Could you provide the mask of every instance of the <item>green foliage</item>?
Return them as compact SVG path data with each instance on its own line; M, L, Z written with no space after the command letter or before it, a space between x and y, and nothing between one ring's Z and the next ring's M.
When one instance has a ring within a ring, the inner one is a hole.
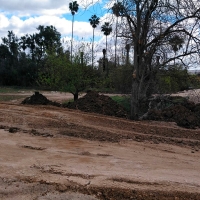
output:
M189 76L187 70L188 69L185 69L181 66L173 66L169 68L168 69L159 71L157 75L158 85L158 91L161 93L171 93L175 92L182 91L189 88L190 84Z
M130 113L131 105L130 100L130 96L126 96L125 95L121 96L112 96L111 98L119 104L124 107L125 110L129 113Z
M0 87L0 93L6 94L7 93L18 93L20 88L21 90L22 88L18 87L14 86L16 87L11 86L13 87ZM23 87L23 91L25 90Z
M194 75L189 75L190 87L192 88L199 89L200 87L200 77L197 73L197 76L196 74Z
M44 67L40 69L38 81L39 84L44 87L45 86L50 89L55 90L69 92L73 94L75 99L76 98L78 97L78 93L85 90L86 88L90 88L95 86L96 84L95 80L97 77L97 75L94 69L85 65L80 63L80 57L78 56L74 58L74 62L72 64L69 60L68 56L64 53L60 54L56 54L54 51L50 51L45 61Z
M62 90L65 84L66 84L67 72L67 68L69 64L69 60L68 62L67 57L65 54L58 55L53 51L49 51L47 56L44 62L44 67L42 68L40 68L38 75L38 84L44 87L51 88L49 89L56 90Z
M123 93L130 93L131 89L132 77L132 68L129 64L128 66L122 66L112 69L110 75L113 85L116 91Z
M67 79L67 83L65 90L70 92L73 94L83 91L87 89L92 89L96 86L97 86L99 79L99 75L97 69L90 67L92 66L87 66L84 57L82 61L81 55L82 54L78 53L74 56L73 62L68 66L67 71L68 76Z

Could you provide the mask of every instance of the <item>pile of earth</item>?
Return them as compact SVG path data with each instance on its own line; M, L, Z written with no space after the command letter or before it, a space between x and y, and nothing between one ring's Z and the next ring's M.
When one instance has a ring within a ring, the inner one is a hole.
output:
M54 102L49 100L43 95L38 92L34 92L36 93L31 96L26 98L22 101L22 104L26 104L37 105L51 105L60 107L61 105L60 103Z
M94 91L88 91L86 95L76 101L72 102L69 102L65 107L72 109L78 109L85 112L90 112L95 113L112 116L124 118L128 118L128 114L126 110L119 104L113 100L113 99L108 96L101 94L101 96L98 92Z
M128 118L128 115L125 109L120 105L113 100L108 96L104 95L100 95L98 92L92 91L88 91L86 95L74 102L70 102L66 104L62 104L48 100L47 98L38 92L34 92L36 93L30 97L28 97L22 101L22 104L41 105L50 105L62 107L66 107L72 109L77 109L86 112L98 113L100 114L118 117L124 118Z
M157 97L152 100L149 105L149 109L147 113L141 118L143 119L150 120L165 121L176 122L178 126L184 127L187 128L195 128L200 127L200 104L194 104L196 103L190 101L186 98L178 96L166 96L162 97Z
M178 126L189 128L195 128L200 127L200 104L196 104L190 101L186 98L178 96L174 97L175 96L159 96L154 98L150 101L149 106L148 112L143 115L140 119L143 120L152 120L163 121L176 122ZM47 98L38 92L34 92L36 93L30 97L28 97L22 101L22 104L41 105L50 105L62 107L66 107L72 109L77 109L85 112L89 112L118 117L125 118L129 118L128 112L120 105L109 97L105 95L101 95L97 92L93 91L88 91L86 95L74 102L70 102L66 104L62 104L48 100Z

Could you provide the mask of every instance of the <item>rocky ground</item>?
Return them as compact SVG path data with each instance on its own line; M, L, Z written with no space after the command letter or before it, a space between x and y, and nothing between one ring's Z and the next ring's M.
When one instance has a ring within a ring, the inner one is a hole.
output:
M96 94L89 98L91 100L97 98L98 104L103 106L102 114L98 114L92 111L86 106L85 112L78 110L86 105L86 102L81 105L81 103L75 105L74 109L65 108L60 106L62 101L63 96L49 94L44 96L37 93L29 96L26 100L22 101L0 102L0 176L0 199L4 200L11 199L45 200L56 199L60 200L69 199L75 200L78 199L89 200L100 199L121 200L125 199L152 200L156 199L160 200L165 199L200 199L200 129L196 127L192 129L185 128L178 126L176 122L153 121L149 120L141 121L130 121L122 107L118 107L118 113L120 113L120 117L116 117L108 113L109 116L103 115L113 105L117 107L108 97ZM39 95L47 104L43 105L37 104L27 104L28 99L30 102L35 95ZM105 104L104 99L110 102L109 106ZM89 104L95 106L94 101ZM48 99L44 97L48 95Z

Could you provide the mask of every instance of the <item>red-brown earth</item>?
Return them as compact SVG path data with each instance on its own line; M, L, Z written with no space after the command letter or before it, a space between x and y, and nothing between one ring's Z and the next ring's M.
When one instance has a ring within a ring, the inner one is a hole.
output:
M132 121L126 118L123 118L88 112L80 111L76 106L76 110L52 105L40 105L20 104L25 97L23 95L21 100L0 103L0 199L5 200L9 199L44 200L56 199L60 200L69 199L81 199L85 200L104 199L116 200L135 199L141 200L184 199L200 199L200 128L188 129L178 126L175 122L147 121ZM49 100L61 103L66 99L72 97L58 93L45 93ZM105 106L104 112L110 108Z

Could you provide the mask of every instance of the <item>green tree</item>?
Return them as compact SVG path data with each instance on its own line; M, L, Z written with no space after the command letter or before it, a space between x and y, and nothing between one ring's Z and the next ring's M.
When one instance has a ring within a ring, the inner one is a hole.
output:
M39 25L37 29L40 32L35 34L36 54L37 53L38 60L42 60L41 59L47 51L51 50L55 50L57 52L58 50L61 46L61 41L60 43L61 38L61 35L54 26L47 26L45 27L41 25Z
M20 40L19 44L23 51L25 52L25 51L27 47L27 39L28 35L24 36L23 35L20 39Z
M99 20L101 19L95 15L92 15L90 19L89 20L91 27L92 25L93 30L93 34L92 47L92 68L94 64L94 31L96 27L97 27L100 22Z
M0 47L0 57L1 61L3 61L8 60L11 56L11 54L8 47L4 44L1 44Z
M55 90L60 90L60 92L66 83L67 69L67 68L69 64L69 60L68 60L66 55L64 54L62 54L58 56L55 51L51 50L47 51L47 56L44 61L44 67L39 69L38 82L39 85L44 86L50 89Z
M30 52L32 60L33 62L35 59L35 47L36 49L35 40L35 34L31 34L33 35L29 35L27 38L27 42L26 40L27 44L27 46L30 50Z
M168 94L180 91L186 90L189 88L190 84L190 77L186 68L180 65L174 65L167 68L168 69L163 69L159 71L156 77L159 83L158 85L158 89L161 94L168 93Z
M75 55L75 56L73 64L68 65L66 73L67 74L65 87L63 91L67 91L73 94L74 96L74 101L76 101L78 99L79 93L87 89L92 88L96 85L97 81L99 78L97 69L92 68L91 66L87 66L84 62L82 64L81 59L82 59L80 54L79 53Z
M71 46L71 63L72 61L72 57L73 43L73 32L74 20L74 16L76 12L77 14L79 7L79 3L78 5L77 1L73 1L69 3L69 8L71 12L72 16L72 31Z
M23 36L23 41L21 41L22 45L30 49L30 53L33 61L35 61L38 63L44 58L48 51L52 49L55 50L56 53L59 53L61 46L61 35L54 26L45 26L39 25L36 29L40 32L30 35L26 35L26 40ZM26 41L26 43L26 44L23 43Z
M78 100L79 93L84 90L88 87L89 88L93 83L93 82L97 76L95 78L95 73L93 73L94 68L93 70L92 68L81 64L80 61L81 59L79 55L75 56L74 62L72 63L71 64L65 52L62 53L58 55L53 51L49 51L47 56L45 60L44 68L40 68L38 80L38 84L42 86L48 87L50 89L61 91L69 92L73 94L74 96L74 101Z
M3 44L7 46L11 54L11 60L13 64L16 62L17 62L17 58L19 53L19 40L17 36L12 32L14 31L8 31L8 33L7 37L2 38L2 40Z

